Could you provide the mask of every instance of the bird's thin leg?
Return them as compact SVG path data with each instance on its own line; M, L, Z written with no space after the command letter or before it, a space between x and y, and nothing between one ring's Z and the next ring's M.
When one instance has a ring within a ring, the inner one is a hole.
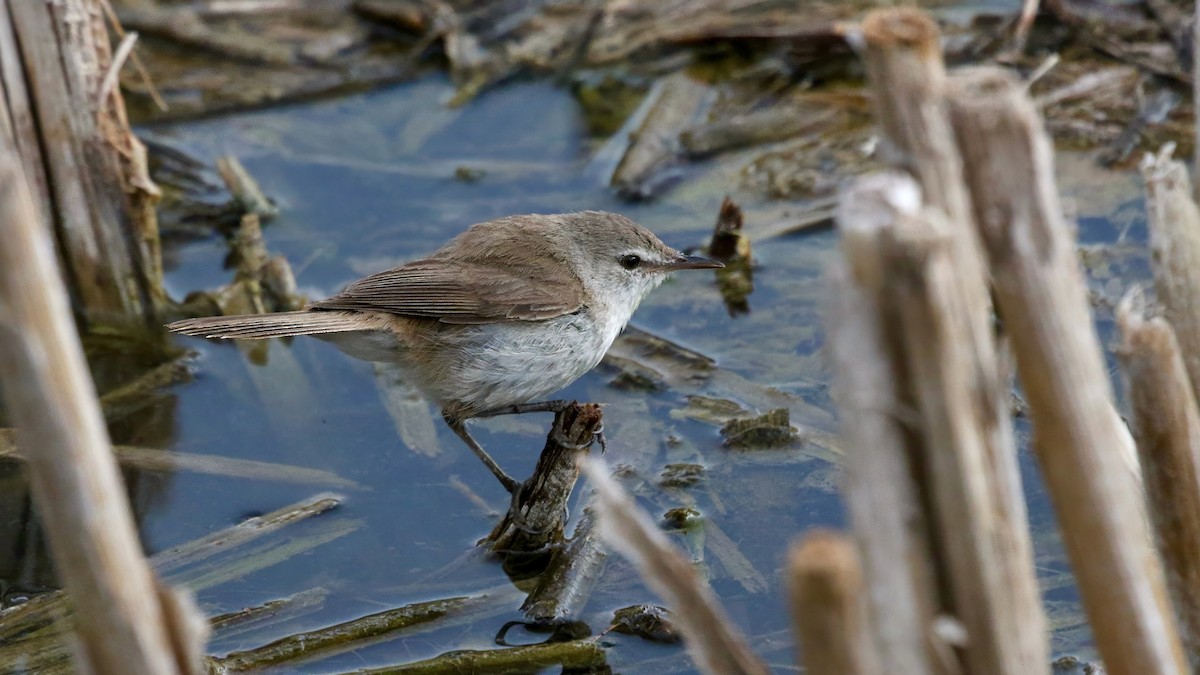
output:
M515 494L521 484L511 477L500 467L471 435L466 427L465 420L447 414L443 414L444 421L476 455L497 478L509 493Z
M480 418L494 417L498 416L536 412L550 412L557 413L566 409L573 402L566 400L551 400L545 401L511 405L487 410L473 415L473 417Z
M484 411L475 415L476 418L484 418L515 414L521 414L533 412L552 412L557 414L571 405L572 401L559 399L506 406ZM600 443L602 453L607 451L607 440L604 434L603 425L596 432L596 441ZM571 447L575 445L565 441L560 434L559 443L565 447Z

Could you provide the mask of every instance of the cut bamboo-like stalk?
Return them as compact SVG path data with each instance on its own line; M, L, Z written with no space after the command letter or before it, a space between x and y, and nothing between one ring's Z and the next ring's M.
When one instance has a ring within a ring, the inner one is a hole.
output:
M1200 415L1174 333L1165 319L1144 317L1136 296L1131 294L1118 308L1118 321L1122 336L1120 354L1125 375L1150 515L1156 532L1155 538L1166 569L1166 576L1190 662L1200 666Z
M788 568L791 611L800 650L800 660L809 675L876 675L884 672L871 636L866 616L866 590L863 584L862 572L854 545L847 537L833 532L813 531L791 548Z
M871 87L874 113L886 137L921 187L927 204L941 209L956 228L949 234L958 251L955 258L958 269L969 272L962 280L966 293L990 305L984 277L981 273L984 257L974 227L970 196L962 177L962 159L956 146L944 99L946 77L937 25L921 11L913 8L891 8L872 11L861 24L865 47L864 58Z
M912 306L903 311L914 401L920 406L925 437L917 468L938 515L929 521L936 531L934 555L953 577L945 608L962 620L970 636L963 652L969 671L1018 674L1047 673L1049 654L1044 618L1034 570L1027 515L1008 403L1007 384L999 370L987 276L969 192L962 176L962 158L956 146L944 96L946 80L937 25L917 9L876 9L862 23L866 62L877 119L919 184L926 205L938 211L930 217L945 224L936 235L943 240L936 270L928 269L928 279L916 279ZM936 339L954 356L929 346ZM969 495L968 509L956 508Z
M1004 501L996 502L988 484L993 480L988 444L995 430L989 425L1002 398L996 380L980 379L979 373L998 373L997 363L981 364L972 348L970 326L974 310L965 297L951 258L955 255L941 211L931 208L919 210L918 188L906 175L882 174L862 179L845 193L839 219L843 224L843 248L858 279L877 274L880 283L864 287L875 296L875 303L899 329L888 333L890 357L899 361L893 366L920 421L911 431L918 493L927 496L924 504L932 532L933 554L948 591L947 605L968 631L963 651L968 671L1017 674L1047 672L1049 659L1041 608L1013 589L1036 588L1036 577L1027 551L1013 546L1024 539L1010 529L1027 527L1023 521L1013 522L1004 511Z
M598 526L605 541L633 563L649 586L670 604L689 653L699 669L708 675L766 675L768 669L748 648L744 639L730 623L711 588L701 581L695 569L686 557L670 543L666 536L612 479L606 465L597 458L585 458L583 467L596 490L594 504Z
M135 527L71 315L65 290L59 279L49 236L38 222L21 172L14 164L15 154L0 152L0 222L5 223L5 239L0 254L0 382L25 455L37 508L48 534L55 566L74 604L80 647L77 659L80 670L99 673L162 674L188 672L199 664L177 662L173 644L187 644L186 652L195 653L204 639L199 635L171 636L154 578L141 550Z
M1200 392L1200 210L1193 199L1187 169L1182 163L1171 158L1173 146L1168 144L1157 156L1148 154L1140 167L1145 183L1152 265L1157 295L1164 308L1165 317L1175 331L1193 392Z
M847 449L844 461L845 479L843 489L868 588L868 604L872 632L881 660L896 675L924 675L945 671L935 670L927 647L929 630L935 615L936 598L933 565L929 552L926 525L911 476L899 395L888 354L880 314L874 298L852 282L846 269L837 265L830 273L830 304L827 310L828 343L834 372L834 398L843 419L848 421L843 428Z
M1051 145L1022 83L1000 68L975 68L953 77L948 92L950 110L983 243L991 266L996 299L1008 329L1033 423L1033 441L1100 652L1109 671L1118 674L1180 673L1185 670L1182 650L1166 596L1162 569L1152 549L1136 482L1124 463L1120 420L1113 410L1112 393L1075 252L1072 232L1064 221L1055 185Z

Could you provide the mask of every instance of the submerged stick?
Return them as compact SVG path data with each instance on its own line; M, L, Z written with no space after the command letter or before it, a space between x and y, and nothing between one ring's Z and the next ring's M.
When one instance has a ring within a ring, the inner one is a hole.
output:
M330 591L319 586L281 599L268 601L259 605L211 617L209 623L213 631L213 641L222 640L246 632L259 629L312 612L322 608Z
M0 163L0 222L5 223L5 243L0 248L0 379L25 457L39 517L46 529L55 566L75 609L79 648L75 659L80 671L155 675L192 672L199 664L179 661L175 645L185 645L188 654L198 651L206 636L197 633L171 635L166 623L167 612L143 554L121 476L109 450L110 444L69 307L66 291L59 277L52 243L35 214L23 176L10 153Z
M363 525L361 521L347 520L321 521L301 535L252 547L246 546L255 536L274 532L291 517L314 514L313 510L291 508L248 521L254 523L261 520L254 536L246 536L246 523L185 545L180 550L161 558L151 558L152 565L159 561L158 570L169 569L168 580L197 591L231 581L274 565L353 532ZM0 642L14 642L12 652L23 670L52 673L65 670L69 667L68 641L64 639L74 622L64 595L60 590L31 599L23 605L0 616ZM190 565L222 553L228 554L218 563ZM0 650L0 671L9 653L5 650ZM29 643L29 652L22 654L23 646Z
M605 540L635 565L648 585L672 606L678 626L683 633L689 654L700 670L710 675L766 675L768 669L748 648L743 637L730 623L711 588L701 581L695 569L684 555L680 553L609 475L608 467L600 459L588 458L584 465L589 478L596 487L595 505L597 521Z
M1162 570L1153 552L1136 481L1124 464L1121 422L1115 412L1111 387L1091 314L1070 228L1065 224L1054 180L1052 147L1023 84L1009 73L996 68L976 68L955 77L949 95L955 134L964 156L965 173L973 196L978 224L993 273L995 296L1009 333L1033 423L1033 441L1090 622L1106 666L1115 673L1177 673L1185 671L1183 654L1166 596Z
M385 638L392 633L438 620L449 615L469 611L490 600L488 595L471 597L458 597L417 603L367 616L325 628L289 636L252 650L235 652L213 661L214 670L221 673L245 672L325 656L341 651L360 648L373 641Z
M152 557L152 564L158 572L166 574L185 565L203 560L277 531L286 526L329 511L339 506L344 498L332 493L322 493L261 516L249 518L231 527L163 551Z
M345 489L361 489L362 485L328 471L304 467L260 461L183 452L161 449L118 445L113 447L113 453L118 463L124 468L168 473L189 472L254 480L264 480L303 484L312 484ZM0 429L0 458L25 459L16 446L11 430Z
M590 506L582 516L568 545L556 554L534 588L524 602L521 609L530 621L540 624L559 623L577 618L603 572L607 558L607 553L595 524Z
M799 660L810 675L880 675L884 672L871 635L866 613L866 590L855 546L846 536L816 529L791 547L787 571L791 613L799 650Z
M182 355L141 374L133 380L107 392L100 397L100 402L105 418L110 421L138 412L155 400L154 394L173 385L188 381L192 378L192 370L187 360L193 354L189 352Z
M335 518L316 522L302 533L270 539L252 546L246 546L219 560L191 566L171 574L169 579L196 591L200 591L234 581L294 558L355 532L364 527L365 521L360 519Z
M1156 531L1156 541L1165 566L1167 583L1181 627L1182 636L1193 668L1200 664L1200 414L1172 327L1161 318L1145 318L1138 297L1130 293L1120 305L1117 316L1122 338L1119 351L1126 380L1149 511Z
M337 506L342 498L324 492L309 499L261 516L248 519L231 527L161 552L149 558L154 571L178 582L174 572L187 565L203 561L219 554L235 552L238 548L261 537L276 532L285 526L325 512ZM69 614L65 596L61 590L35 597L26 603L0 615L0 641L7 641L45 626L49 622Z
M464 673L519 672L531 672L554 666L562 666L564 670L582 669L586 671L604 666L606 659L605 650L596 640L589 639L566 642L553 642L493 650L463 650L451 652L429 659L404 665L349 671L340 675L460 675Z

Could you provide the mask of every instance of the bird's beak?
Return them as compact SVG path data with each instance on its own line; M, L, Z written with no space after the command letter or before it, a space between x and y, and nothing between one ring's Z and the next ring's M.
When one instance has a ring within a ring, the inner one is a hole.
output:
M722 262L699 256L693 256L681 254L673 260L662 264L662 269L669 271L688 269L713 269L722 268L725 266Z

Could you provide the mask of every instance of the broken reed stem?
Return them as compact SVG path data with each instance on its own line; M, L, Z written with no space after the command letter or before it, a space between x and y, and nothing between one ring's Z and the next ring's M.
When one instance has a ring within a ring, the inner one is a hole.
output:
M929 483L918 490L931 497L934 557L952 579L945 608L964 622L970 637L963 652L968 671L1018 674L1046 673L1049 651L1007 394L1008 383L1000 373L984 257L944 97L946 84L938 27L919 10L903 8L872 11L862 23L866 62L878 121L919 183L925 204L935 210L929 217L941 223L939 263L918 274L908 308L900 312L907 331L906 342L914 390L907 396L921 408L924 437L917 456L917 475ZM930 340L939 340L954 355L930 347ZM967 509L957 508L967 498Z
M843 535L829 531L813 530L791 548L787 572L792 619L797 636L799 659L808 675L880 675L884 672L870 632L866 611L866 588L854 543Z
M216 166L217 172L228 189L232 197L247 215L254 215L264 221L270 220L278 215L278 209L264 193L258 183L239 160L234 155L225 155L218 158Z
M1200 392L1200 210L1193 199L1187 169L1182 162L1171 159L1172 145L1167 145L1156 156L1147 154L1141 166L1145 184L1153 274L1158 298L1163 305L1165 317L1176 333L1193 392Z
M83 319L122 322L143 320L150 324L160 304L165 302L156 209L160 191L149 178L145 148L131 132L119 88L102 86L115 67L101 0L59 0L55 2L14 2L0 9L0 78L7 95L0 107L0 132L5 146L12 147L35 191L38 211L31 216L45 232L53 232L72 300Z
M170 635L167 623L171 614L142 553L123 483L118 471L69 308L67 295L57 273L52 244L36 218L22 173L14 163L15 154L0 159L0 222L5 223L5 242L0 248L0 377L9 411L17 426L40 519L46 529L56 570L74 604L80 647L76 657L80 671L155 675L190 672L200 664L177 661L174 644L185 645L185 652L196 653L205 639L201 634Z
M709 675L765 675L770 671L747 646L744 638L730 623L712 589L701 580L688 558L672 545L667 537L630 498L611 476L607 464L596 458L585 458L583 467L595 489L594 502L598 527L604 540L625 557L637 568L643 579L671 608L690 655L700 671Z
M885 336L898 386L919 417L911 431L910 455L915 463L916 493L926 496L923 504L931 530L931 551L944 584L949 611L963 623L969 637L962 651L969 671L1018 674L1047 672L1049 659L1042 608L1018 591L1030 588L1036 598L1036 579L1029 551L1011 546L1024 539L1008 529L1028 527L1023 520L1015 523L1003 513L1004 500L994 500L988 442L996 437L990 423L1002 402L997 362L981 363L973 350L970 329L976 308L968 303L952 261L954 251L942 213L934 208L921 209L918 186L904 174L879 174L860 179L843 193L839 215L843 249L857 279L864 280L863 290L872 295L886 325L899 325Z
M952 78L948 100L981 235L990 262L996 299L1010 337L1033 422L1033 442L1105 667L1115 673L1177 673L1185 671L1182 651L1166 596L1162 570L1151 547L1138 486L1123 461L1123 431L1113 405L1111 388L1091 314L1070 228L1065 224L1054 181L1052 150L1034 106L1020 81L999 68L972 68Z
M607 552L596 529L592 508L588 506L576 526L570 542L555 555L522 605L522 611L530 621L540 624L560 623L577 618L595 587L604 569L607 558Z
M1166 570L1166 578L1192 667L1200 666L1200 415L1174 332L1165 319L1144 317L1139 297L1131 293L1120 305L1117 318L1123 340L1119 351L1125 376L1149 510L1156 533L1156 542Z
M927 632L935 617L935 574L929 552L927 526L914 483L905 477L913 475L907 452L904 414L890 360L877 299L853 282L846 267L834 265L828 275L830 305L826 308L827 342L834 373L833 397L841 416L846 447L843 493L863 564L872 634L881 660L896 675L925 675L946 672L935 668L927 647L931 638Z
M507 513L485 540L490 551L504 559L504 568L510 575L529 576L543 571L555 544L561 544L566 523L567 503L581 471L578 459L590 447L602 425L602 410L599 405L572 403L569 407L557 413L533 475L521 484Z

